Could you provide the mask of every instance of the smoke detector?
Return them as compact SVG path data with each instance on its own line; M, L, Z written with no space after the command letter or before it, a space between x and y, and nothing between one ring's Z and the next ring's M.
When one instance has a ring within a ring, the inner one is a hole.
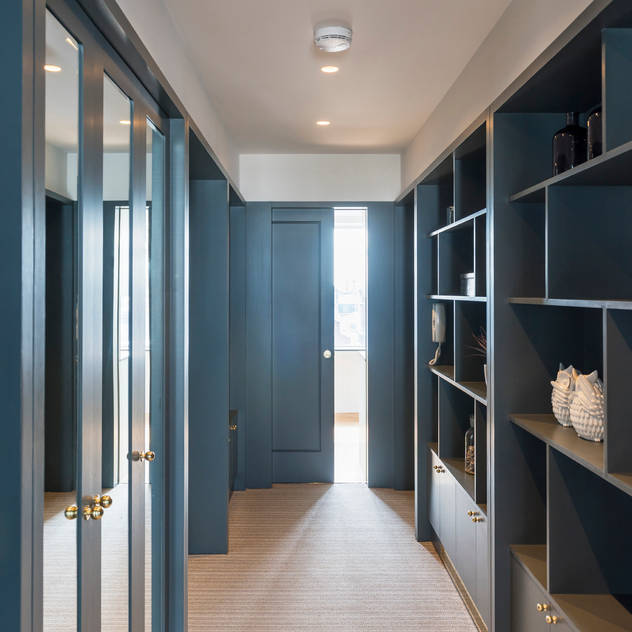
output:
M319 26L314 29L314 42L319 49L325 52L340 52L349 49L352 41L352 30L347 27L339 25L335 26Z

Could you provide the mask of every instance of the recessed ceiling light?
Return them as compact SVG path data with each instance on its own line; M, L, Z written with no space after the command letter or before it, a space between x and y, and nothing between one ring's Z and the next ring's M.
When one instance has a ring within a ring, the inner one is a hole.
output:
M59 72L62 70L60 66L55 65L51 64L45 64L44 66L44 70L50 72L55 72L53 73Z
M328 126L332 123L328 120L320 120L315 123L319 126Z
M321 67L321 71L324 73L329 74L335 73L339 71L339 67L326 65L326 66Z
M121 125L130 125L131 123L131 121L129 120L121 120L119 121Z
M75 50L78 50L78 46L77 45L70 37L66 37L65 40L68 44L72 46Z

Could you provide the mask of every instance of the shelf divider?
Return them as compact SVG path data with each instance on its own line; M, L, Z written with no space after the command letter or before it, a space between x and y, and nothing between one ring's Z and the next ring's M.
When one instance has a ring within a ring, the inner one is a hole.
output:
M457 382L454 378L454 366L428 366L429 370L436 375L466 393L485 406L487 405L487 388L484 382Z

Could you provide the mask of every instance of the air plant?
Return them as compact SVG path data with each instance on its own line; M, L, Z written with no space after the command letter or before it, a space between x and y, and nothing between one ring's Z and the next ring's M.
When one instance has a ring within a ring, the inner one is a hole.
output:
M487 358L487 337L485 328L481 327L478 334L473 334L473 338L474 344L469 347L473 352L472 355L478 357L482 357L486 362Z

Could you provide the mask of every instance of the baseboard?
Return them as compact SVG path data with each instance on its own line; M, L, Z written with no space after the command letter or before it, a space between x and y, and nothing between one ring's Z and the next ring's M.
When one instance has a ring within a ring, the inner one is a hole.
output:
M432 542L434 546L457 590L479 632L488 632L488 629L479 612L474 602L468 592L456 569L450 559L445 550L439 541L436 540Z

